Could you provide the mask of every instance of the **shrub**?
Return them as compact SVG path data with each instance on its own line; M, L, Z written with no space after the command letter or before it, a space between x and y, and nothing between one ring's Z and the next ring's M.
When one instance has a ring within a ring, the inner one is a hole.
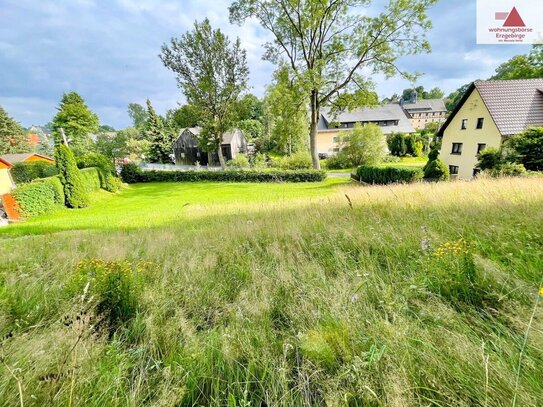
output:
M383 158L382 162L385 163L397 163L401 161L401 160L399 157L391 155L387 155Z
M79 169L87 168L96 167L102 170L103 174L115 174L116 170L114 165L111 159L104 155L97 153L89 153L77 157L77 165Z
M31 217L49 213L61 207L64 203L64 193L62 185L58 177L49 177L51 178L38 179L26 184L20 185L13 191L13 195L17 203L19 211L23 217Z
M357 169L357 174L362 182L374 184L408 183L416 182L423 178L423 171L418 168L392 167L362 166Z
M250 167L250 163L248 159L245 155L241 154L239 154L233 159L227 162L227 167L233 169L246 169Z
M142 170L136 164L132 163L127 163L129 164L124 164L121 168L121 179L125 182L130 184L140 182L142 181Z
M507 145L513 150L515 162L516 161L524 165L527 170L536 171L543 171L543 127L532 127L521 134L512 138Z
M422 141L418 140L416 141L415 141L412 147L412 156L417 157L421 157L423 154L423 150L424 146Z
M488 174L492 177L507 177L523 176L527 174L527 170L522 164L518 164L506 163L507 164L502 164L495 168L487 170L483 173Z
M347 169L355 167L352 164L352 163L349 158L344 155L340 154L331 157L327 159L326 164L326 168L331 170L338 169Z
M99 168L85 168L80 171L80 174L82 185L87 194L96 191L100 189L102 185L105 185L105 178L103 174Z
M88 196L83 185L80 172L77 167L75 158L69 147L63 144L60 144L55 151L56 164L59 171L59 178L64 188L65 202L67 207L74 208L80 208L88 206Z
M237 170L213 171L142 171L139 167L129 164L122 167L121 174L124 182L130 183L143 182L198 182L202 181L225 182L318 182L323 181L326 177L325 171L311 170L300 170L296 171L286 170L249 171Z
M16 163L11 170L11 174L15 183L18 184L31 182L32 180L40 178L45 178L54 176L58 174L58 170L54 164L48 162L40 161L35 161L31 162Z
M424 178L439 181L445 181L450 179L450 173L448 168L441 160L435 159L437 160L429 161L424 170Z
M495 169L499 167L503 162L502 151L492 147L488 147L478 154L477 158L478 158L477 168L481 169L482 171Z
M109 192L116 192L121 189L122 184L122 180L117 177L111 174L106 174L104 178L105 178L105 185L104 189L108 191Z
M385 155L386 145L386 140L380 127L372 123L367 124L363 126L357 123L352 130L344 132L341 138L342 147L340 151L337 155L345 162L351 163L347 168L362 165L373 165L379 163Z
M387 138L387 143L390 154L396 156L401 157L407 155L407 148L406 135L402 133L391 133Z
M300 152L294 154L289 157L288 156L282 157L278 159L273 160L272 166L283 170L295 170L312 169L312 160L310 154L306 152Z

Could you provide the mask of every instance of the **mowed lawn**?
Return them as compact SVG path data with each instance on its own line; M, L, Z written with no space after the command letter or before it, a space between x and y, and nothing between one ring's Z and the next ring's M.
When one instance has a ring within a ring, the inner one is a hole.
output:
M440 406L540 406L543 392L543 299L540 294L543 276L543 182L538 178L366 187L338 179L316 184L135 184L117 194L98 193L89 209L64 211L0 230L0 405L11 406Z

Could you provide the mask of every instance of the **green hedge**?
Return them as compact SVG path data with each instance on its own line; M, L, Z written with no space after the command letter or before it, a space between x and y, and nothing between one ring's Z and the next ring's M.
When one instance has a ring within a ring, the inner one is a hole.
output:
M64 204L64 195L62 183L57 176L35 180L29 183L18 186L13 192L13 196L17 202L21 216L26 217L37 216L51 212L56 209L61 208Z
M85 168L80 170L80 176L81 180L84 190L88 193L96 191L103 187L105 188L105 178L102 172L99 168Z
M421 180L424 176L422 169L418 168L395 167L393 166L386 167L370 166L362 166L357 169L357 174L361 182L373 184L411 183Z
M124 165L120 175L125 183L149 182L195 182L204 181L227 182L318 182L323 181L326 177L325 171L309 170L301 170L291 171L287 170L263 171L250 171L236 170L214 171L143 171L133 164Z
M54 164L42 161L36 161L32 162L26 162L16 163L11 170L11 172L13 179L16 184L28 183L35 179L42 178L46 178L54 176L58 174L58 170Z

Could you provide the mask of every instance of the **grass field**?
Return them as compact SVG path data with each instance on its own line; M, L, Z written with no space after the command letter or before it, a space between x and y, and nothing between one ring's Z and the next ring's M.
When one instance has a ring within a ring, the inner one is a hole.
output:
M318 184L161 184L133 185L117 195L97 194L88 210L64 211L0 230L0 405L11 406L188 406L195 405L238 406L540 406L543 390L543 319L539 295L543 274L543 184L540 179L511 179L385 187L359 187L338 179Z

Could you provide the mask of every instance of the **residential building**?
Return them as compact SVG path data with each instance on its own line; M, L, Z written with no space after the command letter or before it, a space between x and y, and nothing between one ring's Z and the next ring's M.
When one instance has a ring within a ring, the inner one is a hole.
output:
M0 157L4 160L10 163L11 165L22 162L26 162L41 161L50 163L54 163L56 161L49 157L40 154L34 153L22 153L20 154L7 154Z
M412 102L403 102L402 106L410 118L412 126L417 130L421 130L425 128L427 124L435 122L440 124L444 123L447 117L447 110L443 99L429 99L427 100L416 100Z
M334 114L328 109L321 109L321 113L317 131L317 152L322 157L330 156L338 152L340 148L340 139L341 133L348 129L352 129L356 123L364 124L371 123L379 125L385 135L397 132L401 132L407 134L415 133L415 130L411 124L410 119L399 104L388 104L380 106L360 108L355 110Z
M521 133L529 127L534 126L543 126L543 79L529 79L523 80L489 81L475 81L469 88L463 98L436 135L442 139L442 145L439 158L449 167L452 177L459 179L472 179L477 173L476 165L478 161L477 154L489 147L499 148L507 138Z
M12 168L12 164L0 157L0 196L8 193L13 189L14 183L10 173L10 169Z
M201 149L198 143L198 137L201 132L201 128L188 128L181 130L178 138L173 144L173 149L176 165L195 165L197 162L201 165L207 165L214 166L219 164L218 153L209 154ZM247 140L238 128L224 134L221 146L223 155L226 161L233 160L238 154L247 152Z

